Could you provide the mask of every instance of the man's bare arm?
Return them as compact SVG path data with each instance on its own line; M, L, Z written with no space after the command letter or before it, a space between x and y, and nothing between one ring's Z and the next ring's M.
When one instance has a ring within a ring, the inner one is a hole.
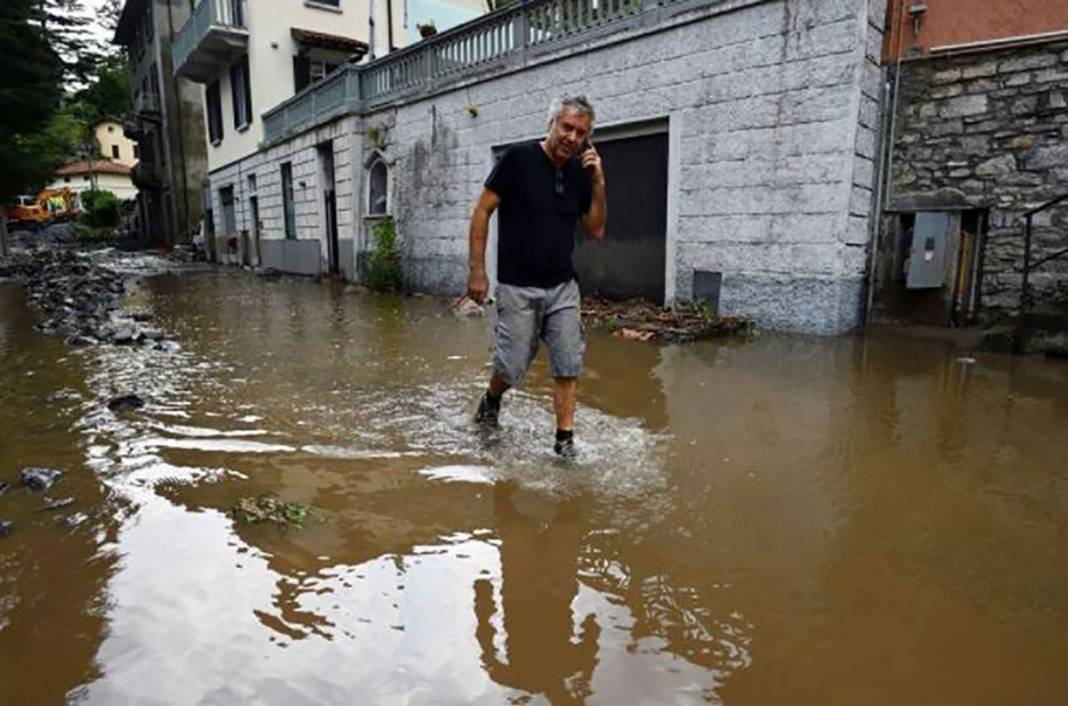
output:
M484 303L488 292L488 279L485 266L485 256L489 219L500 203L500 197L490 189L484 188L475 207L471 220L469 231L469 274L467 296L479 304Z
M589 171L591 183L591 203L589 211L582 216L582 221L590 237L601 240L605 235L605 228L607 220L606 191L605 177L600 156L596 149L592 145L582 153L582 166Z

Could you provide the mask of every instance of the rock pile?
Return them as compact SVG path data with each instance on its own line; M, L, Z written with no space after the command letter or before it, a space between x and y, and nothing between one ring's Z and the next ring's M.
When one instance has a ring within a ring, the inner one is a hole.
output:
M93 262L73 250L41 249L18 254L5 268L7 273L24 281L30 302L41 309L47 317L37 327L44 333L61 335L70 346L83 346L105 343L120 345L145 344L163 350L173 350L173 342L164 341L163 333L146 325L150 316L143 312L120 312L119 303L128 290L129 277L112 271Z

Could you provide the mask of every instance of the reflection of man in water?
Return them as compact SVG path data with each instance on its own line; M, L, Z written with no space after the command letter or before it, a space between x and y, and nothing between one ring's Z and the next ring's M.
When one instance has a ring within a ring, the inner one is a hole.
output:
M475 582L475 609L478 620L476 635L481 648L483 665L493 680L502 685L535 694L542 693L555 705L582 703L590 693L590 683L596 662L600 629L592 613L584 618L576 634L571 607L578 590L577 567L583 532L577 499L559 503L543 517L523 514L516 510L511 486L499 483L494 490L494 511L499 535L502 572L501 605L505 635L503 660L494 645L495 629L491 621L497 607L491 582L483 578Z

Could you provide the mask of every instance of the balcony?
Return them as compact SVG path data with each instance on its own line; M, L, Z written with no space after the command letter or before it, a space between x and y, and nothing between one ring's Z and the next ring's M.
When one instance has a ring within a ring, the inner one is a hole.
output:
M139 91L134 98L133 105L135 113L147 119L156 119L161 113L161 99L159 94L150 92L140 93Z
M429 95L469 80L478 75L499 72L616 33L658 26L680 15L699 9L718 7L728 8L757 0L516 0L499 9L364 65L346 65L263 114L265 142L270 145L344 115L374 109L394 101Z
M230 63L238 56L247 51L249 37L246 21L246 0L200 0L189 19L177 34L172 47L174 74L203 84L215 76L219 67Z

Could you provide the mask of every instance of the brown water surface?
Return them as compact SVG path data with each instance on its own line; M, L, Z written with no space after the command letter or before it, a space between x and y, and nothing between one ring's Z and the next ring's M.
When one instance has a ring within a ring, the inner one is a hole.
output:
M969 360L947 345L873 334L827 339L766 335L754 341L658 347L591 333L578 424L579 463L561 465L551 454L551 395L545 362L539 359L527 388L506 400L500 435L479 437L468 420L487 373L488 321L450 317L437 299L375 297L341 286L223 272L149 277L129 303L150 309L182 347L173 353L114 347L73 350L31 328L37 320L15 285L0 285L0 480L12 481L22 465L56 466L67 474L52 495L74 495L91 520L73 531L59 526L37 496L18 488L0 497L0 519L15 519L15 533L0 540L0 704L333 704L726 704L736 705L1065 704L1068 698L1068 364L981 354ZM227 512L238 497L268 493L315 508L304 530L235 523ZM149 399L142 411L112 414L105 401L134 391Z

